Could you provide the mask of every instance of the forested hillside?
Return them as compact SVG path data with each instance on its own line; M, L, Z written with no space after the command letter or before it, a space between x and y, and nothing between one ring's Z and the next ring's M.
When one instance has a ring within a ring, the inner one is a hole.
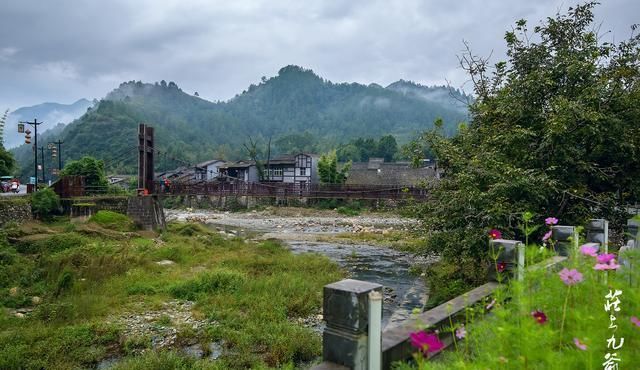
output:
M167 158L178 158L191 163L213 158L235 159L246 156L243 144L251 138L258 143L259 150L266 151L267 139L272 138L272 154L291 151L302 147L318 151L323 151L356 138L377 138L389 134L395 135L399 143L407 142L414 134L431 128L435 119L442 118L447 132L452 134L460 121L467 120L467 111L460 108L460 102L467 97L455 90L449 95L443 93L443 87L429 88L400 80L386 88L374 84L367 86L354 83L336 84L321 78L311 71L295 66L281 68L277 76L268 79L263 77L261 82L226 102L210 102L184 92L174 82L149 84L131 81L122 84L79 119L67 126L61 134L51 138L64 140L63 155L65 160L91 155L105 160L108 170L116 172L131 172L134 168L137 124L143 122L156 128L156 146L167 154L158 157L158 168L171 168L182 164ZM23 146L14 151L20 165L28 174L33 158L31 147ZM424 92L434 91L439 99L425 99L423 95L411 94L398 88L407 84ZM39 140L43 142L50 140L45 136Z

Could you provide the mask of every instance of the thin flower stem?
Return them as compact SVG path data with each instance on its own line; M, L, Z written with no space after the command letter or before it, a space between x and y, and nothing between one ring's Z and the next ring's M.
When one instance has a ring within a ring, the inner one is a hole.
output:
M571 289L572 285L569 285L565 299L564 305L563 307L563 311L561 323L560 334L559 344L559 348L560 350L562 346L563 332L566 315L567 307L569 299Z
M451 333L453 338L454 345L456 352L459 352L456 335L455 329L453 325L451 313L449 313L449 321L451 329Z

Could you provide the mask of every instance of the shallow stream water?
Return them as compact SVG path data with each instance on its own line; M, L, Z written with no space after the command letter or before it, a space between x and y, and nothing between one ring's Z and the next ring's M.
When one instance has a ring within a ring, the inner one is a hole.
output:
M380 284L384 286L385 297L383 305L383 326L393 326L407 318L414 308L422 309L426 298L427 291L423 279L410 273L410 269L413 259L411 255L388 248L365 245L349 245L325 243L299 242L293 241L288 243L293 253L317 253L327 256L349 272L351 278Z

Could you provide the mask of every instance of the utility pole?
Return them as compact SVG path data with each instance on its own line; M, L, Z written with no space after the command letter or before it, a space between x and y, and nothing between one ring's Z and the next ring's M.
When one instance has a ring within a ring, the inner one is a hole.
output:
M40 122L39 123L35 117L33 122L24 121L20 121L19 123L26 124L28 124L34 127L34 147L33 145L34 151L34 179L35 177L34 191L37 191L38 187L38 170L37 161L38 163L37 156L38 156L37 151L38 146L37 137L38 139L37 132L37 128L39 125L44 123L45 122Z
M58 177L62 168L63 162L62 164L61 146L64 142L60 140L52 142L49 143L50 146L57 145L57 149L56 151L55 147L50 148L52 151L52 158L58 157Z
M41 153L42 163L42 180L46 185L45 168L45 158L44 151L45 147L43 146L39 148L39 149Z

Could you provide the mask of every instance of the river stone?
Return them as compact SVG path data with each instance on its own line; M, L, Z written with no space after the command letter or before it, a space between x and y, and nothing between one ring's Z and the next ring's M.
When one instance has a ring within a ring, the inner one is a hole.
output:
M163 266L171 265L175 264L175 262L170 260L165 260L167 259L156 262L156 264Z

